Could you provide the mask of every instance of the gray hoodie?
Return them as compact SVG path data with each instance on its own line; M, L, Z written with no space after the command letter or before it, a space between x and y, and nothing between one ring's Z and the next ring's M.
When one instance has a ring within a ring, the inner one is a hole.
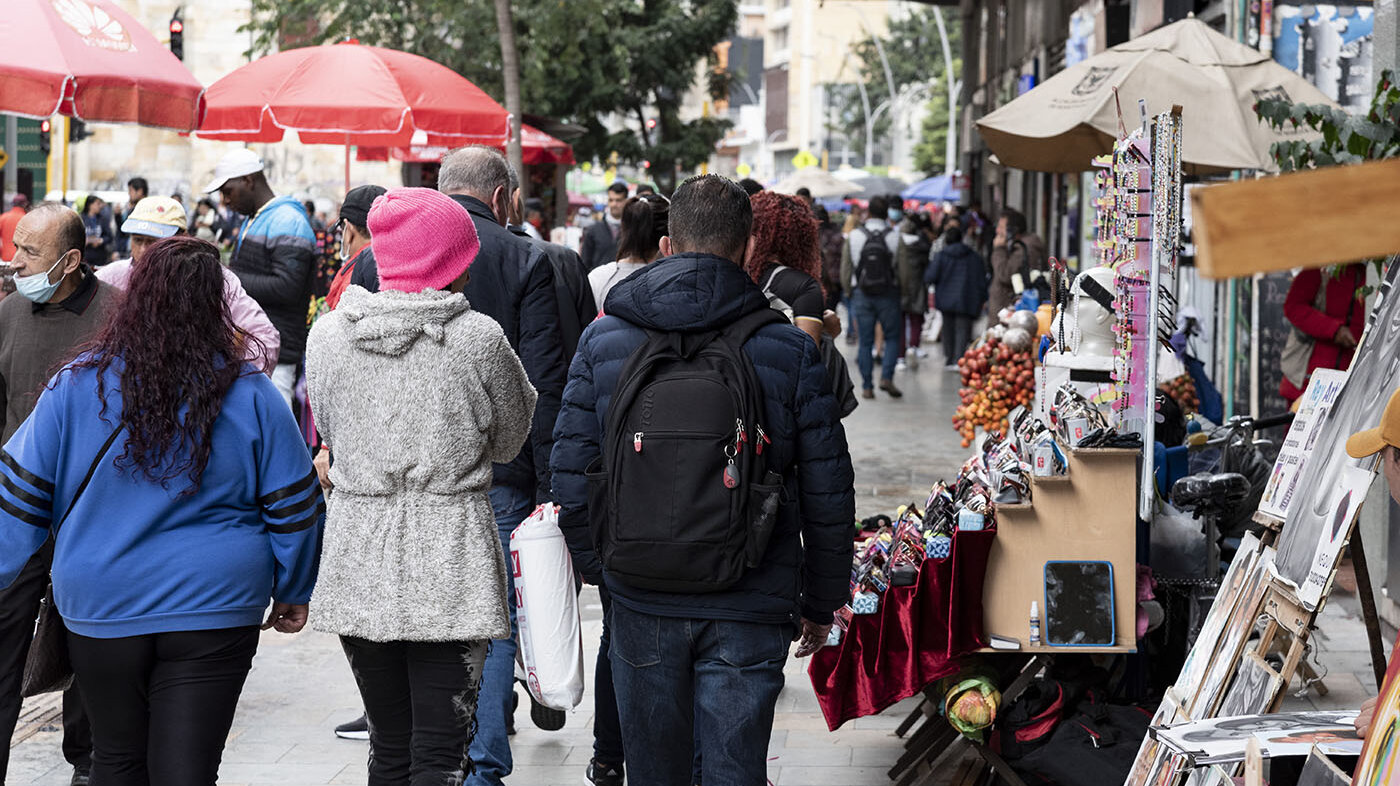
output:
M306 373L311 405L319 431L334 456L320 576L311 604L311 624L320 630L377 641L459 641L508 637L505 565L489 498L493 462L507 462L518 453L530 430L536 394L497 322L471 309L464 295L444 292L406 293L388 290L373 294L352 284L335 310L316 321L307 340Z

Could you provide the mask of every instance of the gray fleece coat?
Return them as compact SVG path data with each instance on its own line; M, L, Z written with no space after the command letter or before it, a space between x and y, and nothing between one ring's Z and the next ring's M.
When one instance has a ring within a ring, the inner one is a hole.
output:
M463 294L370 292L351 285L336 310L318 319L309 335L305 364L310 401L319 431L332 452L331 482L320 574L311 603L311 622L319 630L376 641L457 641L508 637L506 568L488 492L492 481L492 462L507 462L518 453L529 433L537 395L498 323L471 309Z

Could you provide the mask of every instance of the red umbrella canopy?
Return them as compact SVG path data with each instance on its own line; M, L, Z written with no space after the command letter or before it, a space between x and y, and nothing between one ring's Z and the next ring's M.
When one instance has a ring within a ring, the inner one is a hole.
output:
M42 118L58 113L87 121L124 122L188 131L198 126L203 88L181 61L140 24L108 0L5 0L0 22L0 111Z
M575 164L572 146L527 124L522 124L522 158L525 165L548 164ZM410 147L399 147L392 150L393 157L404 162L438 162L451 148L444 146L425 146L415 145ZM363 145L356 150L356 158L360 161L388 161L390 152L388 148ZM504 150L505 144L495 146Z
M264 57L238 69L212 84L206 92L207 110L199 137L250 142L279 142L286 130L297 131L302 142L407 147L413 140L435 145L503 144L509 134L508 112L465 77L429 59L403 52L351 43L294 49Z

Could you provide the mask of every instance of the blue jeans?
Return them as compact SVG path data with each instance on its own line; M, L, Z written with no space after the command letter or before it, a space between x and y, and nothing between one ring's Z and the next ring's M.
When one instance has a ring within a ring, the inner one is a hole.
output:
M702 759L702 783L762 786L767 778L767 754L778 696L784 684L783 670L792 636L792 625L714 620L658 617L629 610L619 603L612 604L610 625L612 669L625 748L629 782L651 786L691 786L696 753Z
M859 333L858 365L863 381L863 389L870 390L874 389L872 352L874 346L876 322L882 326L884 341L881 375L881 381L892 381L899 356L899 345L903 327L902 313L898 294L871 296L857 289L852 295L851 306Z
M515 666L517 623L512 571L508 569L507 574L511 638L492 641L483 671L476 716L477 728L469 750L476 769L464 782L468 786L499 786L514 768L507 731L512 712ZM514 528L533 510L533 497L531 491L495 485L489 493L505 557L509 566L509 540Z

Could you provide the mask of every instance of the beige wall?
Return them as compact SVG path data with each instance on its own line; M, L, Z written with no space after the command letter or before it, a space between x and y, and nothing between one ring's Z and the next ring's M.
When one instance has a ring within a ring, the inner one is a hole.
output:
M774 151L816 150L822 139L822 121L818 90L823 83L853 82L859 73L852 51L854 44L870 35L883 35L891 8L895 3L878 0L768 0L770 14L765 49L765 68L788 65L788 133L786 141L774 143ZM787 48L780 48L785 35Z
M204 185L220 155L240 144L202 140L159 129L107 124L89 124L92 137L72 147L72 172L69 186L75 190L124 190L127 179L142 175L150 181L153 194L179 193L189 197ZM249 18L250 0L114 0L165 43L168 37L168 22L177 5L185 5L184 61L196 78L207 86L245 63L250 36L237 30ZM344 189L344 147L303 145L291 133L280 143L254 146L270 164L269 180L277 193L294 193L338 201ZM387 186L401 185L398 164L352 162L352 184L372 182Z

